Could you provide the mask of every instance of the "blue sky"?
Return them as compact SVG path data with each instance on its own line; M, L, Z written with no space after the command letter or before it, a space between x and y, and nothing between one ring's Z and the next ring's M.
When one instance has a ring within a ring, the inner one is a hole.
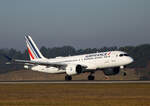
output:
M38 46L42 46L51 47L69 45L73 46L77 48L99 48L105 46L118 46L133 45L137 45L145 43L150 43L150 0L0 0L0 48L6 48L25 49L25 45L24 36L26 34L30 34L36 42Z

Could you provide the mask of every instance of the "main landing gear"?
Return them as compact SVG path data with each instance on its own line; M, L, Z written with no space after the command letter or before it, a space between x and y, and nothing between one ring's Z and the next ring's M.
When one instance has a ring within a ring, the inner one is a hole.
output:
M95 72L91 72L89 76L88 75L88 80L94 80L95 78L95 76L91 75Z
M72 80L72 76L70 76L66 75L65 78L66 81L71 81Z
M94 76L90 75L88 76L88 80L94 80L96 78Z

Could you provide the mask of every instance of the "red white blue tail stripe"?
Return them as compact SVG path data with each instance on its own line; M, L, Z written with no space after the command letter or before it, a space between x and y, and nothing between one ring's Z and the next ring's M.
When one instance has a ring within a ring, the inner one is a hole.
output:
M26 41L27 45L27 47L30 57L31 60L35 59L39 59L43 58L43 57L39 50L30 36L25 36Z

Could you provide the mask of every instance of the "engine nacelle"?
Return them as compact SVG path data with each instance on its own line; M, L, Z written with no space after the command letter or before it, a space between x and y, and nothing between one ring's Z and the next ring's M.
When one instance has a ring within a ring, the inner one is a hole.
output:
M114 68L104 69L103 71L105 75L109 76L118 74L120 71L120 67L116 67Z
M77 65L71 64L66 67L66 71L67 75L74 75L79 74L83 72L83 69L81 65Z
M24 68L28 70L31 70L32 68L32 66L30 65L24 65Z

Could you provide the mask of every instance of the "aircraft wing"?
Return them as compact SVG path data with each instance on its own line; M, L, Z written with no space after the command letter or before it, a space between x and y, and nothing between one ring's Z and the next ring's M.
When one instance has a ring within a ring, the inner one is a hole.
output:
M49 67L56 67L57 68L62 67L66 67L67 65L68 64L58 62L50 63L52 62L47 62L37 61L23 60L13 59L7 56L4 56L10 61L5 64L9 64L13 63L18 64L25 64L30 65L28 64L35 65L43 65ZM87 66L82 65L82 67L87 68Z
M52 67L56 67L59 68L57 67L67 66L67 64L57 63L44 62L40 61L35 61L21 60L14 60L15 63L18 63L22 64L20 63L25 64L29 64L38 65L42 65Z
M60 67L65 66L63 67L67 66L67 64L57 63L43 62L39 61L35 61L21 60L10 60L12 61L5 63L8 64L14 63L17 64L25 64L30 65L28 64L35 65L42 65L50 67L58 67L56 68Z

